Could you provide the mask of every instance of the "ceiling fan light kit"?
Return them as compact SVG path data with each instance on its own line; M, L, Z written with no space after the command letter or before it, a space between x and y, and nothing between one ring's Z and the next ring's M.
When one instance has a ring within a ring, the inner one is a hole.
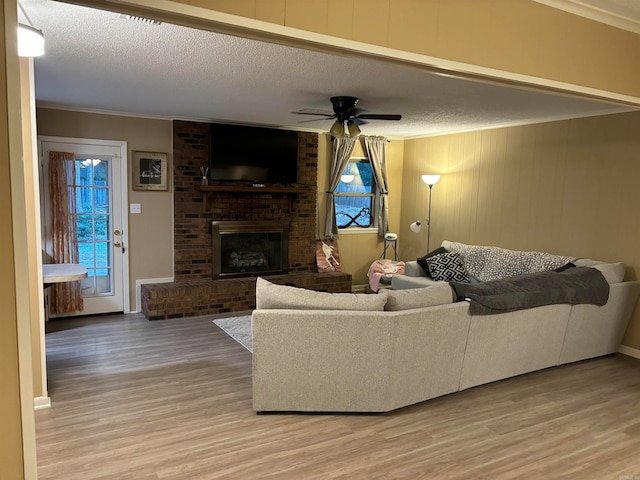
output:
M336 137L343 137L345 133L344 125L340 122L339 121L335 121L330 130L331 135L332 135Z
M358 126L354 121L350 120L347 123L348 127L348 131L350 136L356 136L360 134L361 132L360 128Z
M309 115L318 115L323 116L327 119L333 119L335 120L329 131L334 136L338 137L351 136L358 136L361 132L359 125L366 124L368 120L387 120L396 121L401 120L402 116L398 114L374 114L366 113L356 108L359 98L351 96L335 96L330 98L334 114L316 113L299 111L294 113Z

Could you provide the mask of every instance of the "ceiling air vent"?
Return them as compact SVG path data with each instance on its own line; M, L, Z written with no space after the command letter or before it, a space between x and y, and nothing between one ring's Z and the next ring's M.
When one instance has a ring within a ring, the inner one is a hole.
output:
M149 25L160 25L162 22L155 20L143 17L132 15L121 14L120 17L128 20Z

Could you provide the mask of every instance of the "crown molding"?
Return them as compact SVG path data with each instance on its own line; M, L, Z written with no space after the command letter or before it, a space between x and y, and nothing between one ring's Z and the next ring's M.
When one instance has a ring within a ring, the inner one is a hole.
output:
M587 4L578 0L533 0L539 3L554 8L562 10L569 13L577 15L624 30L630 31L634 33L640 33L640 20L630 18Z

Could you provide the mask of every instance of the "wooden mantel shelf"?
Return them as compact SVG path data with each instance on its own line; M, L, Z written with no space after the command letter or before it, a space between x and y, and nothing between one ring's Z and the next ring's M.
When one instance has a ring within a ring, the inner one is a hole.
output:
M196 185L196 190L203 192L219 192L242 193L305 193L311 191L312 187L311 185L307 185L297 184L299 185L279 186L274 186L268 185L257 187L250 185L240 185L236 186L224 185L210 185L206 186L200 185Z
M209 212L211 207L211 195L216 192L237 193L250 193L254 194L269 193L300 194L312 192L315 187L311 185L298 184L285 186L281 185L267 185L263 186L243 185L196 185L194 188L202 193L203 205L204 212Z

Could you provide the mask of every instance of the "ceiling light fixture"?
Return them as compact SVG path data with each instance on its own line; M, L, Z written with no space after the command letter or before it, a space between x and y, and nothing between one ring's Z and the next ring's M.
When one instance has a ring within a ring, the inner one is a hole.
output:
M336 137L343 137L345 133L345 129L343 124L340 121L336 120L332 126L330 130L331 135L332 135Z
M342 137L346 136L353 137L357 136L362 132L358 126L353 120L345 121L336 120L332 126L330 130L331 135L338 137Z
M358 135L362 132L358 126L353 120L349 120L347 123L349 134L349 136L353 137Z
M44 54L45 39L42 31L34 27L32 23L19 1L18 6L25 18L28 24L18 23L18 55L22 57L33 57L40 56Z

